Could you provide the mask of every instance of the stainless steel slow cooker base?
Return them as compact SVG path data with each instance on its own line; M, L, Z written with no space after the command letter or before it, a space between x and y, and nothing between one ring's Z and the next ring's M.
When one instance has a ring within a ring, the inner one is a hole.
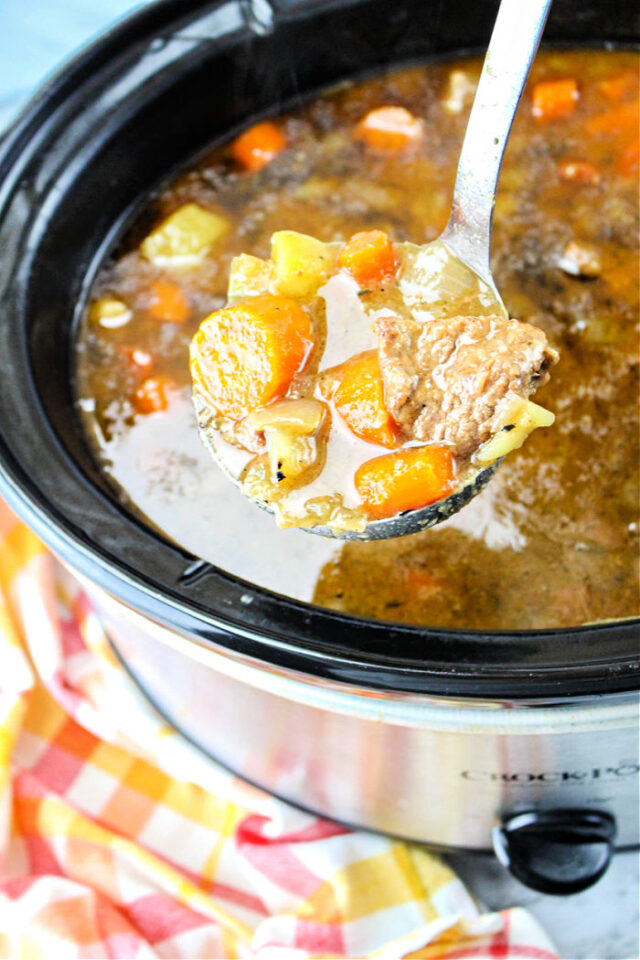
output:
M136 680L165 716L208 754L247 779L292 802L343 822L439 846L489 851L495 825L524 812L574 809L608 814L616 821L618 847L638 844L639 705L636 694L622 694L585 701L548 703L455 701L415 695L392 695L319 681L237 658L194 642L144 618L111 597L87 584L118 654Z
M251 120L277 113L329 86L379 69L484 48L498 0L460 0L456 5L427 0L401 0L390 17L388 0L298 0L258 5L242 0L164 0L148 5L76 57L34 98L0 146L0 493L61 559L84 577L124 662L165 715L205 750L243 776L288 799L343 821L440 845L488 850L497 823L496 848L520 877L544 847L552 877L524 878L551 893L578 889L561 877L589 860L589 870L572 878L583 886L603 872L614 841L621 847L638 842L638 706L640 621L622 620L556 630L523 632L446 631L353 618L264 590L210 563L163 537L124 506L91 455L76 414L72 362L75 325L98 269L164 179L213 144L228 140ZM639 42L637 5L628 0L583 0L577 17L574 0L555 0L544 37L550 43L627 45Z

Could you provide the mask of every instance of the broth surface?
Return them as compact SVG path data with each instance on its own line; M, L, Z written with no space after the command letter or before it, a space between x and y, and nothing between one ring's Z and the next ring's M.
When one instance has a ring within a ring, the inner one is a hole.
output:
M101 464L128 506L185 548L233 574L283 594L359 615L441 627L493 629L546 628L638 615L638 384L637 175L624 164L636 132L614 118L603 132L593 120L618 110L602 80L637 75L638 55L624 52L572 51L539 55L529 84L554 77L577 77L581 95L574 112L564 120L541 124L532 115L530 92L524 95L508 148L497 196L492 265L509 314L541 327L561 356L550 381L535 398L557 414L553 428L538 432L506 460L485 492L439 528L396 541L337 544L295 529L281 530L229 482L199 443L191 398L187 345L201 320L224 303L230 259L241 251L268 257L270 236L277 229L296 229L326 241L343 240L358 230L380 228L397 241L425 242L436 238L446 222L469 99L458 114L446 108L452 68L477 79L481 63L468 60L409 69L331 91L281 120L289 146L259 173L240 172L222 147L156 197L113 260L104 266L91 295L121 298L133 313L128 323L107 330L85 319L77 343L77 392L85 428ZM231 225L223 241L197 268L170 274L186 292L192 313L184 323L160 322L149 315L149 286L165 274L140 256L136 245L152 225L191 200L226 217ZM425 119L427 134L418 149L405 154L375 154L353 140L352 128L369 109L384 104L400 104ZM144 350L152 359L153 373L171 378L170 402L166 411L142 415L131 404L141 376L130 360L132 348ZM573 277L558 265L571 242L594 246L601 261L598 277ZM598 172L591 182L565 173L568 164L588 163ZM619 102L628 106L638 94L628 82Z

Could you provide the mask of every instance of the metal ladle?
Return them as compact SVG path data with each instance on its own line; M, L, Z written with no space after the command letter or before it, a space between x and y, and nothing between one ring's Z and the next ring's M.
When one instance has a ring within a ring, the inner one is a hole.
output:
M552 0L501 0L469 118L459 159L451 212L447 226L438 239L420 248L424 252L445 245L445 255L469 268L476 281L487 313L508 316L492 275L490 265L491 230L497 182L505 148L519 101L542 34ZM430 505L385 519L370 521L362 531L342 531L338 533L323 525L305 528L308 532L338 539L368 540L400 537L436 525L461 509L487 485L500 463L499 459L470 476L465 484L448 497ZM219 463L210 429L210 414L202 407L197 411L200 434L207 447ZM426 275L424 282L434 279Z

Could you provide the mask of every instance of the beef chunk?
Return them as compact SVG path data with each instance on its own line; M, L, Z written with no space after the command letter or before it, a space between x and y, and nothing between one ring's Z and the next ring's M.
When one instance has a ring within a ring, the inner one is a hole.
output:
M379 318L374 324L379 340L379 354L387 408L408 439L450 443L458 457L467 457L497 429L503 399L515 395L526 398L549 378L548 369L559 359L556 351L549 347L544 332L529 324L496 316L486 317L458 317L422 322L394 317Z

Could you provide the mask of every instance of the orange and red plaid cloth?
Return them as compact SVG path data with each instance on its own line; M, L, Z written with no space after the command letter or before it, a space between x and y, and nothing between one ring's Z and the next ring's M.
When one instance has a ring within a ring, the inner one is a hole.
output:
M448 867L420 846L348 829L300 811L239 780L210 761L166 725L119 666L85 594L28 529L0 503L0 958L256 958L260 960L303 960L310 957L443 958L531 958L551 960L557 956L543 931L523 909L483 914Z

